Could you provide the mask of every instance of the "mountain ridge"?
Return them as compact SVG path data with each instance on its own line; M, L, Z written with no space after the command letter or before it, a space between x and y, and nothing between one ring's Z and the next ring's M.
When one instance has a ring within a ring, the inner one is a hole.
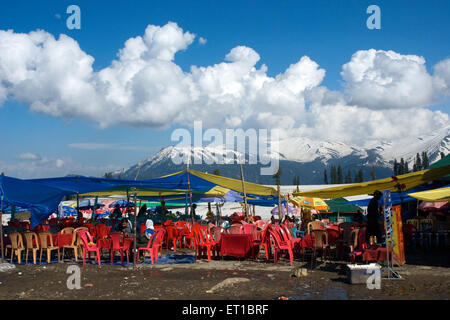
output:
M279 162L282 169L281 184L292 184L293 176L300 176L300 184L324 184L324 170L327 169L328 180L330 176L329 167L341 165L344 177L350 169L353 180L359 168L363 171L364 181L370 180L370 173L374 166L376 179L382 178L392 175L393 160L403 158L412 167L417 153L427 152L430 164L440 159L441 151L446 155L450 153L450 125L427 135L416 137L407 137L398 140L394 143L390 141L380 141L364 148L342 142L322 141L314 141L307 138L295 137L279 141L279 152L268 155L271 160L279 155ZM270 175L260 175L261 168L269 165L253 164L248 163L252 154L242 154L234 150L229 150L222 146L216 147L188 147L166 146L154 155L126 169L113 172L113 177L120 177L130 179L149 179L186 169L186 164L182 163L177 164L181 158L191 157L190 168L194 170L212 173L217 168L222 176L240 179L240 168L235 160L245 158L243 166L246 181L264 184L273 184L275 179ZM216 164L219 159L223 159L223 164Z

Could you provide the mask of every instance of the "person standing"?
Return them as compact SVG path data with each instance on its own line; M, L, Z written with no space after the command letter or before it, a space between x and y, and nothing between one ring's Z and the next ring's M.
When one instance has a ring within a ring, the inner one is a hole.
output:
M379 200L381 199L382 193L377 190L373 193L373 197L370 201L367 210L367 231L366 235L368 240L372 236L377 236L377 242L381 242L381 234L382 236L380 222L381 212L381 208L379 204Z

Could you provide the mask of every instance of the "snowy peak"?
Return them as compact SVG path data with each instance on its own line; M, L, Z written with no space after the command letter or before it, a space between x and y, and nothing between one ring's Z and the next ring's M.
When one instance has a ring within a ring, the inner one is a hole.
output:
M292 176L300 176L303 183L310 184L323 183L323 171L331 166L340 164L345 172L351 171L353 176L357 170L363 170L365 179L368 180L373 166L375 170L377 179L392 175L392 168L393 160L402 158L408 162L411 169L417 153L427 152L430 163L439 160L441 151L446 155L450 153L450 127L446 127L429 134L418 137L407 137L394 141L383 141L362 147L341 142L327 141L316 141L302 137L293 137L279 141L279 152L272 152L264 157L266 161L277 157L282 168L282 183L292 184ZM123 171L117 171L112 174L116 177L120 175L124 178L132 178L149 179L185 169L189 158L191 167L195 170L211 172L219 168L222 175L236 178L240 177L239 166L234 165L245 158L246 174L251 182L273 184L273 176L260 176L260 168L268 166L268 162L262 166L260 157L255 154L247 153L241 153L223 146L208 147L191 147L169 146L162 149L155 155Z

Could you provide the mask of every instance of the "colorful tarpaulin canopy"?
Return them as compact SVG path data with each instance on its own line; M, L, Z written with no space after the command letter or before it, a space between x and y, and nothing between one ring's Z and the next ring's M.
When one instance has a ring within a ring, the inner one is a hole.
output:
M326 200L325 201L329 207L328 211L331 212L341 212L339 213L351 212L364 211L358 206L353 204L347 200L343 198L338 198L334 199Z
M288 205L288 214L293 214L298 213L298 209L290 205ZM278 215L279 213L278 206L276 206L271 210L271 214L274 215ZM283 215L287 214L286 213L286 204L282 205L281 206L281 210Z
M200 178L215 184L238 192L243 194L243 188L241 180L234 179L220 176L196 171L192 170L188 170L192 175ZM273 196L277 196L278 194L277 190L271 187L266 186L249 182L245 182L245 190L247 195Z
M186 194L189 188L194 195L195 193L214 196L225 196L231 189L243 196L243 190L242 181L240 180L190 170L188 171L182 171L154 179L142 181L140 186L133 186L133 181L131 181L131 187L120 186L96 192L91 192L83 194L85 196L95 196L122 195L126 194L127 190L131 194L135 193L140 197L151 197L181 195ZM277 191L273 188L258 184L245 182L245 187L246 195L251 198L265 200L272 198L278 195ZM190 186L188 184L188 174L189 178Z
M408 195L417 199L426 201L431 202L441 202L450 201L450 187L444 187L446 188L442 188L425 191L420 192L410 193Z
M410 196L409 197L409 193L413 193L418 192L425 191L442 187L442 185L434 184L424 184L411 189L411 190L403 192L395 192L391 193L391 201L392 205L396 205L413 201L417 201L417 199ZM351 203L356 205L359 206L367 207L372 197L368 196L367 198L363 199L350 201Z
M2 209L10 205L14 205L31 210L31 227L33 228L47 218L48 216L57 211L58 207L64 196L71 194L71 192L29 181L4 176L0 176L0 187L1 203Z
M449 206L449 202L445 201L443 202L421 202L418 207L418 209L425 211L440 210L447 209Z
M290 198L290 200L295 206L306 208L318 210L328 210L328 206L326 202L323 200L319 198L308 197L300 196L296 196L292 198Z
M120 192L131 195L135 194L156 196L169 195L186 195L189 189L194 194L198 194L204 197L217 197L224 198L231 191L235 191L234 195L229 195L235 198L243 195L242 181L234 179L189 170L176 173L154 179L142 181L85 177L81 176L56 178L21 180L3 176L1 181L2 193L5 205L13 204L31 210L31 224L33 228L44 220L51 214L57 211L58 205L65 195L81 194L85 195L100 196L109 192L110 195ZM254 202L263 201L274 201L277 192L274 188L252 183L245 182L246 196Z
M301 196L318 197L324 199L338 198L348 196L366 194L370 194L377 190L388 190L395 192L399 190L399 187L404 190L408 190L415 187L444 176L450 173L450 165L434 168L406 174L395 177L391 177L368 182L359 183L323 189L294 193L294 196Z

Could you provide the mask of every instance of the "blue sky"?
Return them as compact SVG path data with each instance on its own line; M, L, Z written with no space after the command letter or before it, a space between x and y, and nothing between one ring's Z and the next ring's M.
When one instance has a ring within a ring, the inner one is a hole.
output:
M327 71L321 84L331 90L343 91L341 72L343 64L348 63L355 51L368 49L391 50L403 55L409 54L425 57L428 73L432 73L432 66L450 56L449 22L450 1L364 1L360 0L332 1L113 1L59 1L11 1L2 4L0 15L0 30L13 29L15 33L26 33L40 29L55 35L65 34L77 41L82 50L96 59L93 65L94 71L98 71L110 65L127 39L143 34L148 24L162 26L171 21L177 23L179 27L208 40L204 46L195 40L188 49L175 53L175 63L188 73L191 66L209 66L222 62L226 54L235 46L246 46L255 50L261 58L254 67L268 66L267 75L274 77L306 55ZM0 159L3 163L10 164L17 162L21 154L31 153L47 159L70 159L81 167L89 166L99 167L79 173L91 173L96 170L100 173L103 167L126 167L153 154L162 147L169 145L172 130L180 125L174 124L168 129L160 130L150 127L138 128L132 125L114 125L102 130L97 123L77 118L61 118L30 111L26 103L9 99L0 108L0 133L3 138ZM81 9L81 30L69 30L66 26L66 7L76 3ZM366 26L366 8L373 3L381 8L381 30L369 30ZM86 150L68 146L77 143L115 144L113 149ZM429 110L449 112L448 103L441 102L428 106ZM19 174L16 169L5 169L7 174ZM43 175L51 175L61 173L48 170Z

